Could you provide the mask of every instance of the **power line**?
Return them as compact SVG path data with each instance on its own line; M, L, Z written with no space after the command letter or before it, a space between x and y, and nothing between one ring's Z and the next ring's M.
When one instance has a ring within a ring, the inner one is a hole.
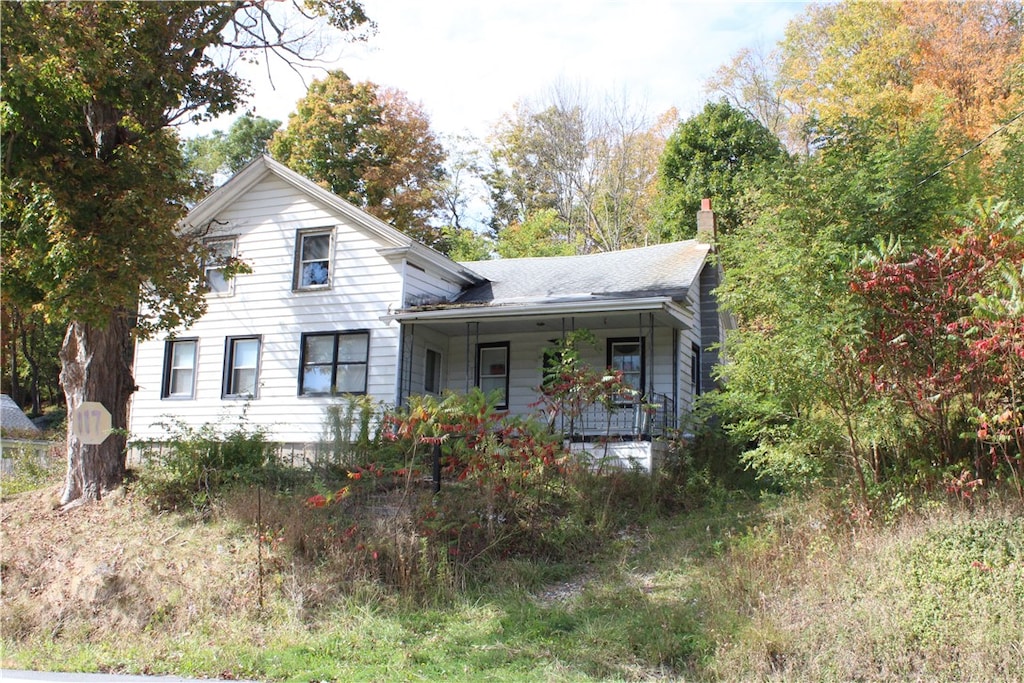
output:
M912 192L970 154L991 138L1007 129L1013 123L1024 116L1024 109L1015 115L1000 127L994 130L958 156L919 181L917 184L905 192L901 196Z

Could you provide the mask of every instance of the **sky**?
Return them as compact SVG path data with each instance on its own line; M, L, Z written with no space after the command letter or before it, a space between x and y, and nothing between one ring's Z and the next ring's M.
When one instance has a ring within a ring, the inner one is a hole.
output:
M521 99L539 99L559 81L596 96L626 97L633 109L654 117L675 106L684 119L700 110L709 97L703 87L708 78L742 48L771 47L781 39L787 22L801 14L806 3L765 0L756 2L673 0L382 0L362 0L367 14L377 25L377 32L364 44L346 43L332 48L325 66L344 70L354 81L367 81L401 90L423 107L436 134L482 136ZM272 69L273 88L265 66L240 65L255 94L245 107L257 115L286 122L310 81L324 71L307 71L302 78L279 64ZM186 137L229 128L236 114L180 131Z

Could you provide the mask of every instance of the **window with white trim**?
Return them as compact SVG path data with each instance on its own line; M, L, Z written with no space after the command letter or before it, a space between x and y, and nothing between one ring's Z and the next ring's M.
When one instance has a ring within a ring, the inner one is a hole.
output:
M224 398L253 398L257 395L259 365L261 341L258 336L252 337L230 337L226 339L224 381L222 393Z
M368 352L370 335L368 331L330 333L311 333L302 335L299 382L299 395L305 396L351 394L365 394L367 389Z
M204 245L207 251L204 263L205 286L208 294L226 296L233 294L234 278L227 278L224 273L226 265L236 256L237 241L234 237L224 239L214 239L206 241Z
M477 385L487 396L497 391L500 397L497 407L503 409L508 408L509 380L509 352L510 346L508 342L478 344Z
M194 397L198 339L172 339L165 342L165 349L164 368L161 391L161 398L180 399L190 399Z
M300 290L329 288L331 283L331 268L333 247L332 243L333 229L318 229L316 230L305 230L297 232L294 283L294 288Z

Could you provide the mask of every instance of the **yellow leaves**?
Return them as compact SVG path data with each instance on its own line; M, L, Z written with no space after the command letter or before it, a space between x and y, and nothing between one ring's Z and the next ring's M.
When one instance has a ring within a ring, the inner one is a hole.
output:
M979 140L1006 113L1021 105L1024 52L1019 24L1013 14L1020 11L1020 2L876 2L848 1L836 5L812 6L803 17L791 24L782 43L783 60L777 86L781 95L795 106L798 118L815 117L828 127L847 117L870 119L897 135L936 107L943 107L946 130Z

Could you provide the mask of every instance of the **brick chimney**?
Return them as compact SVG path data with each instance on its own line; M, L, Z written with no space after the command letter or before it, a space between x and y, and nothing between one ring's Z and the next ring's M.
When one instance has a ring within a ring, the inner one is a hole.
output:
M697 239L703 242L707 242L714 245L717 239L717 233L716 218L711 206L711 198L703 198L701 201L701 207L697 214Z

